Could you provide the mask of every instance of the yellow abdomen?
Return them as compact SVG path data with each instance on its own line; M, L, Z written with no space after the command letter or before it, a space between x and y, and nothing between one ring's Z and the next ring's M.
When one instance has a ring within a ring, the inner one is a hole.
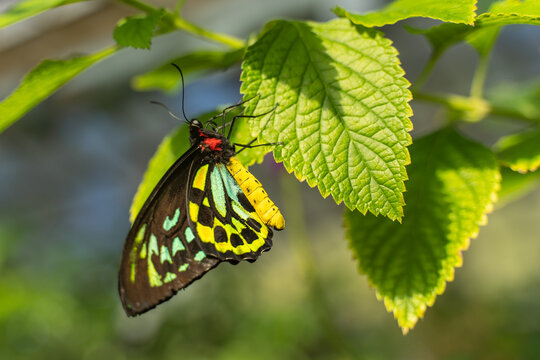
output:
M274 227L277 230L282 230L285 226L285 220L277 207L271 200L259 181L243 166L237 158L233 156L230 158L229 162L226 166L239 185L261 219L266 225Z

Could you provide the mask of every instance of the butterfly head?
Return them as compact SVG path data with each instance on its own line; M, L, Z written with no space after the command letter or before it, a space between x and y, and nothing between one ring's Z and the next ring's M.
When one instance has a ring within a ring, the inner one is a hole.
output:
M213 158L214 160L226 163L230 157L234 155L234 149L225 136L212 129L205 129L202 123L196 119L190 120L190 138L192 146L198 147L201 151L203 153Z

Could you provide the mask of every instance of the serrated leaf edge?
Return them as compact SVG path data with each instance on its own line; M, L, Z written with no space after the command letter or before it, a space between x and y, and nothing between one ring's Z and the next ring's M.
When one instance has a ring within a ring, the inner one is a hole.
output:
M501 183L502 177L499 170L496 174L495 185L492 192L489 196L490 200L483 211L476 230L466 237L462 245L457 249L458 253L457 262L449 267L447 274L440 279L439 284L431 295L428 295L425 301L415 315L416 319L411 323L407 323L400 320L401 313L395 305L394 301L381 295L377 289L377 287L372 281L358 260L358 270L360 274L366 276L369 286L374 289L376 298L384 303L387 312L392 313L405 336L417 324L418 320L422 319L428 307L433 306L437 297L443 294L446 288L446 283L454 281L455 275L455 269L461 267L463 263L463 257L462 253L468 249L470 245L470 241L478 237L480 227L487 225L488 219L487 215L493 211L494 205L498 199L498 193L501 188ZM350 228L346 215L344 216L345 221L344 226L346 231L347 238ZM354 258L355 252L351 244L353 242L348 238L348 244Z
M396 70L396 76L398 76L396 85L402 87L403 95L406 98L405 109L399 109L405 113L399 118L407 135L407 143L402 143L406 157L403 163L396 157L400 167L403 172L397 182L402 191L398 194L400 205L399 210L389 203L393 211L383 215L393 220L397 220L401 223L404 214L403 207L406 205L404 199L403 191L405 191L405 181L409 180L405 167L411 163L410 154L407 147L412 144L412 139L410 132L414 128L410 118L414 114L409 102L413 99L410 89L411 83L404 77L405 72L401 66L398 50L393 45L393 41L384 36L383 32L373 29L365 28L381 34L381 40L384 46L388 48L393 54L396 61L391 65ZM338 199L331 191L324 192L317 184L321 181L317 176L313 179L309 179L297 169L291 168L281 159L277 159L272 150L273 159L277 163L282 163L287 172L294 175L301 182L305 181L312 188L317 187L322 197L326 199L331 194L334 201L338 206L342 201L349 210L357 210L363 214L365 214L369 211L376 216L382 213L380 209L370 209L370 203L366 203L363 209L359 208L358 202L350 205L344 200L344 196ZM250 126L250 130L254 136L259 136L254 128ZM273 28L280 20L276 20L271 23ZM295 22L287 22L296 28ZM300 36L301 30L296 29ZM242 70L244 71L243 66L242 62Z

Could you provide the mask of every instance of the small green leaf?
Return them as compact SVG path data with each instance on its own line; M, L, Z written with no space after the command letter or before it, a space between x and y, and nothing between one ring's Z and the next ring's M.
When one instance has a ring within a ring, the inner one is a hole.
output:
M165 173L174 163L179 158L190 148L189 133L189 127L186 125L181 125L164 138L151 159L146 170L142 180L133 199L130 211L130 221L133 222L135 218L154 188ZM235 123L231 139L231 143L247 144L253 138L249 131L247 121L239 117ZM260 146L259 148L247 149L238 155L239 160L247 167L256 162L262 162L264 155L267 151ZM203 123L209 119L222 113L223 108L203 115L197 118ZM226 122L230 122L233 116L240 114L242 108L238 107L229 112L226 118ZM221 118L217 118L216 123L221 126Z
M0 103L0 133L12 124L38 104L49 96L70 80L90 66L115 52L116 48L108 48L94 54L74 58L67 60L45 60L26 75L19 87Z
M134 48L150 49L151 45L151 40L155 29L164 11L159 10L146 15L138 15L121 19L115 29L113 35L114 39L119 46L127 47L130 46Z
M451 2L444 0L396 0L391 3L382 10L362 15L358 14L352 14L338 6L333 10L339 17L346 17L356 24L372 27L377 27L396 23L398 21L414 17L424 17L436 19L447 22L472 24L475 18L476 0L456 0Z
M180 78L176 69L171 64L172 62L181 68L184 75L199 71L204 71L226 69L241 60L245 49L242 49L229 51L219 51L205 50L195 52L170 60L154 70L142 75L135 77L132 82L133 88L140 91L158 89L167 92L172 92L177 91L180 85ZM186 76L187 81L190 76Z
M462 265L461 252L468 247L470 239L476 237L480 225L486 222L486 214L492 207L500 181L500 174L495 157L491 151L480 144L467 139L451 129L444 129L417 140L410 147L412 162L408 170L410 178L405 196L406 206L402 224L370 215L363 216L356 212L346 212L345 220L350 246L359 263L360 271L368 276L369 281L376 289L378 297L383 299L387 309L393 313L404 333L412 328L423 315L427 307L434 303L436 296L443 293L447 281L452 281L454 277L454 268Z
M399 219L402 215L404 182L407 178L405 166L410 161L407 147L411 141L408 132L413 128L408 118L413 114L408 104L411 97L396 51L380 32L352 25L347 19L337 19L324 24L294 21L277 21L269 24L261 38L248 48L243 65L241 90L246 98L255 98L246 104L246 115L269 113L266 117L251 119L250 123L253 135L259 135L262 142L283 143L274 148L274 157L301 180L306 180L310 186L317 186L324 197L331 194L337 203L344 202L349 208Z
M23 0L16 3L0 15L0 28L5 27L50 9L77 2L88 1L86 0Z
M497 155L501 163L520 173L524 173L537 170L540 165L540 127L527 131L506 136L499 140L495 146Z

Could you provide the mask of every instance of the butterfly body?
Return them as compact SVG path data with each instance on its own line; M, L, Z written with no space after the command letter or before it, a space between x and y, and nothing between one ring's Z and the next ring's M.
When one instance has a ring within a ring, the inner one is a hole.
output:
M175 162L158 183L135 219L125 242L119 274L119 292L124 309L129 316L141 314L172 297L177 291L186 287L223 261L234 263L244 260L254 261L265 251L271 249L273 232L270 227L279 230L284 229L284 219L257 179L247 171L235 156L235 149L226 136L214 130L205 129L197 119L189 122L191 148Z

